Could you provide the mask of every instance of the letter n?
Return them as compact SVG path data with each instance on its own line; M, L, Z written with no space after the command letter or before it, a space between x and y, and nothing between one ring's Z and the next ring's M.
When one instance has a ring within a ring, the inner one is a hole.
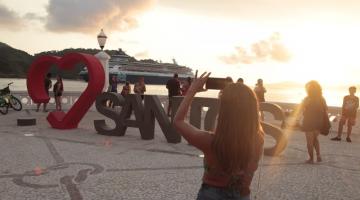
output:
M177 143L181 142L181 137L176 131L168 117L165 112L158 97L154 95L145 95L144 119L144 123L142 123L141 134L142 134L142 138L147 139L153 139L154 137L155 125L155 118L156 118L165 137L168 143Z

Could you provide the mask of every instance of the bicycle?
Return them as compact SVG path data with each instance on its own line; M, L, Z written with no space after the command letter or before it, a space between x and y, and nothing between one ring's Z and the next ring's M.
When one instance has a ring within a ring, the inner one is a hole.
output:
M9 107L13 108L15 111L19 111L22 110L22 104L20 100L13 95L11 93L10 88L9 86L14 83L12 82L11 82L4 88L0 90L0 113L6 115L8 112Z

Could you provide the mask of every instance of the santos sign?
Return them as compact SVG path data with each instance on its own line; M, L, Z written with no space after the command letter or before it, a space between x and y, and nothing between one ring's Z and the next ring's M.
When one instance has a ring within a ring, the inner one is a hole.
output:
M154 139L155 118L156 118L164 135L169 143L177 143L181 141L181 137L175 130L165 112L158 97L154 95L145 95L144 103L139 95L132 94L125 97L115 93L104 93L96 99L96 108L100 113L114 121L116 125L113 129L105 123L105 120L95 120L94 123L96 131L100 134L111 136L121 136L125 135L127 127L135 127L139 129L142 139ZM198 97L193 100L190 111L190 123L196 127L201 129L203 111L202 113L203 107L209 107L204 117L204 130L213 130L219 108L218 99L212 98L200 98ZM283 132L280 128L265 122L261 122L263 128L266 134L270 135L277 141L274 147L265 148L264 153L267 155L277 155L283 151L287 145L287 139ZM261 103L260 108L262 111L269 112L273 115L276 120L284 121L284 115L282 109L277 105L269 103ZM175 113L183 97L173 97L172 113ZM121 111L105 106L107 100L113 101L114 106L122 107ZM134 120L129 119L133 111L135 118Z
M156 118L166 139L170 143L177 143L181 142L181 137L176 131L172 124L171 120L167 117L158 97L154 95L145 95L144 103L139 95L132 94L125 97L115 93L101 93L104 85L105 74L101 64L93 55L76 53L66 54L63 58L52 56L43 56L34 61L30 67L27 79L27 86L29 95L35 103L48 103L50 98L45 89L44 78L47 72L51 66L55 65L61 69L71 69L78 63L82 63L86 65L89 73L89 81L88 86L76 102L67 113L60 111L55 111L50 113L47 118L48 121L53 128L62 129L70 129L77 128L78 124L96 99L96 107L98 112L111 119L116 123L115 127L111 127L106 124L104 120L95 120L94 125L96 130L99 134L111 136L121 136L125 135L127 127L134 127L138 128L142 139L148 140L154 138L155 128L155 118ZM201 128L203 112L203 107L208 107L208 110L204 116L204 130L213 130L218 110L218 99L210 98L195 98L192 103L190 113L190 123L196 127ZM271 135L276 141L276 146L265 148L265 155L277 155L283 151L287 145L287 139L281 128L265 122L261 122L263 128L266 134ZM282 109L278 105L267 103L261 103L259 108L263 111L270 112L277 120L284 121L284 116ZM178 107L182 101L182 97L173 97L172 113L176 113ZM114 106L119 106L123 109L119 110L105 106L108 100L112 101ZM135 120L130 118L134 112Z

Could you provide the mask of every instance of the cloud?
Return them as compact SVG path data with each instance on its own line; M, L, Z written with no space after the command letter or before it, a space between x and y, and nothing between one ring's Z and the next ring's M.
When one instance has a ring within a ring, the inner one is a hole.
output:
M47 19L43 16L40 16L35 13L26 13L23 17L23 19L28 20L34 21L45 22L46 20Z
M232 54L228 56L220 56L220 60L226 64L235 65L240 63L245 64L251 64L257 62L263 62L271 60L281 62L287 62L291 59L291 55L287 48L282 44L280 34L275 32L271 37L265 40L261 40L251 45L251 50L247 50L242 47L236 47L236 53Z
M118 30L122 31L134 28L138 25L136 17L151 7L155 0L107 0L103 1L97 0L50 0L47 9L48 15L45 27L49 30L55 32L76 32L89 33L93 34L103 28L107 31L111 31Z
M0 25L1 29L6 28L13 30L16 30L21 28L23 24L22 18L15 12L0 4Z
M360 1L356 0L341 0L343 1L335 0L303 0L299 1L293 0L226 0L222 1L214 0L159 0L159 2L162 6L179 9L189 13L212 16L231 17L237 17L243 20L262 20L260 22L283 19L287 17L293 17L288 19L290 21L294 18L304 18L309 15L318 16L321 14L325 14L347 16L355 16L360 17L358 10L360 6Z

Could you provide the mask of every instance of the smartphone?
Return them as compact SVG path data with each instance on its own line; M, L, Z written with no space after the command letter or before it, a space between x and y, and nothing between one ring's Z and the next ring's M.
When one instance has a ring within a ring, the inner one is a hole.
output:
M227 86L226 85L233 82L231 79L227 78L208 78L206 84L206 89L222 90L223 89Z

